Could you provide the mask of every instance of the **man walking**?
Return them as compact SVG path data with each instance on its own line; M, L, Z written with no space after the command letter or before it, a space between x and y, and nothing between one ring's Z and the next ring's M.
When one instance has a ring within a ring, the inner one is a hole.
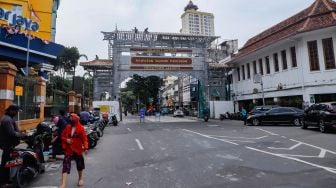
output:
M247 124L247 112L245 108L244 107L243 105L241 109L241 114L244 122L244 126L248 125Z
M18 127L14 119L14 118L18 113L20 109L18 105L12 104L5 111L5 115L1 118L0 135L0 147L3 151L1 160L0 175L0 187L5 186L5 185L10 183L9 170L9 168L5 168L6 163L11 160L10 155L10 154L14 147L18 145L20 143L20 139L24 137L25 135L26 134L20 132Z

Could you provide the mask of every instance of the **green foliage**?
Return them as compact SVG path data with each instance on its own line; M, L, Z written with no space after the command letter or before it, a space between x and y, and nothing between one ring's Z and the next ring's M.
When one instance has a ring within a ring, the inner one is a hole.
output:
M138 96L141 103L141 105L145 105L149 104L149 98L153 98L155 100L154 103L157 103L157 95L158 97L160 87L163 85L163 80L160 78L156 76L143 77L138 75L133 75L133 78L129 81L127 83L127 87L122 90L122 94L121 95L123 102L124 105L127 104L131 106L137 103Z
M57 90L62 91L66 93L70 91L71 89L71 81L69 80L62 79L62 77L58 76L52 76L49 83L47 83L46 90L46 95L48 96L52 96L54 91Z

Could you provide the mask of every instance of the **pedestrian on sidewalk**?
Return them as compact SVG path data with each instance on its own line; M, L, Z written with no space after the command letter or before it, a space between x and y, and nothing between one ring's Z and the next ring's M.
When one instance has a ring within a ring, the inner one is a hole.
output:
M64 130L68 124L69 120L65 115L66 114L64 110L60 110L59 113L60 115L55 117L54 120L54 122L56 126L55 130L53 130L52 145L53 150L52 151L52 159L51 157L50 161L55 161L56 159L56 155L59 155L64 154L61 141L61 136Z
M245 106L242 106L241 110L240 114L241 113L244 123L244 126L246 126L247 122L247 112L245 108L243 107Z
M78 115L71 113L69 118L70 120L70 126L67 126L63 132L61 137L62 141L62 145L64 150L64 156L62 174L62 180L60 188L65 188L66 186L67 179L67 175L70 174L71 166L71 160L75 160L77 168L78 174L78 186L83 186L84 182L83 177L83 171L85 168L85 166L83 154L83 149L85 154L87 154L88 147L88 143L86 133L83 126L80 124Z
M0 173L0 187L5 187L9 184L11 183L10 180L10 173L9 168L5 168L6 163L11 160L10 154L13 149L20 143L20 139L26 136L26 134L20 132L18 127L14 119L14 117L19 113L20 109L18 105L12 104L5 111L5 115L1 118L0 127L0 147L3 151L1 160Z

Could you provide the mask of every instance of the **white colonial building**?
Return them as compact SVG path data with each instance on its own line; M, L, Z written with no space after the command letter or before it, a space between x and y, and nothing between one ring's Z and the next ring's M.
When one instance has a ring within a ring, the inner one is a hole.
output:
M336 101L336 70L335 57L336 35L336 3L331 0L316 0L311 6L293 16L270 28L247 41L247 42L232 59L229 64L234 66L233 78L234 86L234 97L237 107L243 105L248 108L251 108L252 103L262 105L262 99L261 85L254 83L254 75L260 73L262 77L266 104L277 104L301 107L303 105L309 105L313 103L321 102Z

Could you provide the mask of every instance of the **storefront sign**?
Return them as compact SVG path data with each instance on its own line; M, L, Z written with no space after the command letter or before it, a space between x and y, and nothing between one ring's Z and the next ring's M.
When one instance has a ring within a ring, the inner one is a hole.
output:
M132 57L131 60L132 63L135 64L166 64L177 65L181 65L192 64L192 59L188 58L155 58L137 57Z
M18 96L23 96L23 87L21 86L15 86L15 95Z
M130 48L130 51L144 52L165 53L191 53L192 51L193 50L185 49L176 49L172 48L168 49L156 48Z
M0 20L4 20L4 21L8 22L8 23L10 27L14 27L19 26L25 28L25 30L39 31L39 25L38 23L31 20L20 15L18 15L12 12L0 7Z
M156 70L171 71L188 70L193 70L193 67L178 67L162 66L131 66L130 69L137 70Z

